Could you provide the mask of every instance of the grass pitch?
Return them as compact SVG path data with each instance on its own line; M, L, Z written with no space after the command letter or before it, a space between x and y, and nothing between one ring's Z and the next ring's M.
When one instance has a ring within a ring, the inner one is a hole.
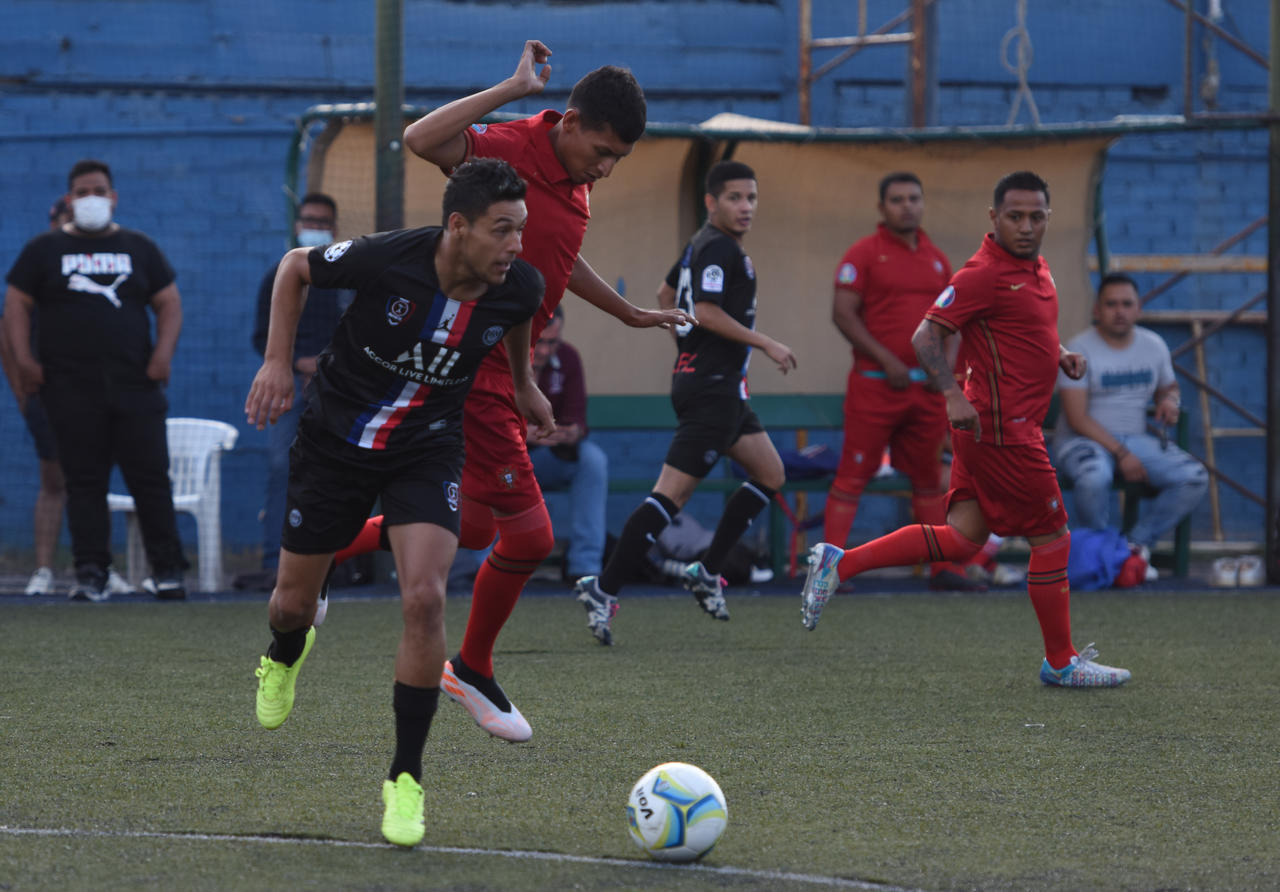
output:
M1097 640L1103 661L1132 669L1131 685L1110 691L1062 691L1038 684L1039 635L1026 595L843 597L830 604L816 632L802 630L796 596L743 597L730 592L731 623L710 621L687 595L624 598L613 649L594 644L581 607L567 597L525 597L499 642L499 678L535 728L531 744L514 746L487 737L461 708L443 699L426 751L427 836L422 847L405 852L381 843L379 790L392 750L391 670L401 622L396 600L338 600L301 675L294 713L281 729L265 732L253 717L254 667L268 639L262 603L0 604L0 660L7 670L0 701L0 889L61 888L321 889L768 889L861 888L1063 890L1096 889L1272 889L1280 887L1280 692L1275 593L1076 595L1073 608L1077 646ZM652 765L669 759L696 763L717 777L729 802L729 828L719 846L693 870L652 867L626 837L624 811L629 785ZM448 612L451 643L459 640L469 602L454 598Z

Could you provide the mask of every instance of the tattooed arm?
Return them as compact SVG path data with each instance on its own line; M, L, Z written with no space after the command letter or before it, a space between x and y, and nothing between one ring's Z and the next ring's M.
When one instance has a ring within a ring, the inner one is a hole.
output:
M965 397L955 379L945 342L951 332L941 325L925 318L912 336L912 344L921 367L929 376L930 384L945 396L948 418L953 428L960 430L972 430L976 441L981 441L981 432L978 414Z

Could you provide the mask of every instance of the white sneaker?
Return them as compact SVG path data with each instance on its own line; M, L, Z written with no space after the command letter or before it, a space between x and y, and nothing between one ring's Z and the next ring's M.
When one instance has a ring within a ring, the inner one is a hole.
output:
M486 684L492 685L489 693L460 679L455 672L452 661L445 661L439 688L449 697L466 708L478 725L493 736L515 743L525 742L531 739L532 733L530 725L493 679L489 679Z
M1262 558L1256 555L1248 555L1239 559L1238 566L1238 585L1242 587L1253 587L1263 585L1267 581Z
M39 567L31 576L24 590L25 596L40 596L52 594L54 586L54 574L50 567Z
M828 543L819 543L810 549L806 579L802 591L802 622L805 628L811 631L815 629L824 606L836 591L840 583L837 566L844 554L843 550Z
M1223 557L1213 561L1210 577L1210 585L1214 587L1236 587L1239 583L1239 559L1232 557Z
M110 568L108 573L108 577L106 585L106 591L111 594L132 594L136 593L136 589L123 577L114 569L114 568Z
M1043 661L1040 672L1040 679L1043 685L1075 688L1117 687L1127 682L1131 677L1130 670L1107 666L1095 662L1098 653L1094 645L1090 644L1076 656L1072 657L1070 663L1062 669L1056 670L1051 667L1046 657Z

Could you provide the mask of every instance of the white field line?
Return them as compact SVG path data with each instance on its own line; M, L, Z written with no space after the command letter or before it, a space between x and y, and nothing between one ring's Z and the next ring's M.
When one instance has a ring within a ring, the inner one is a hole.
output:
M693 864L673 864L650 861L571 855L547 852L421 845L414 848L427 853L519 859L553 862L639 868L801 883L834 888L866 890L870 892L919 892L907 888L852 879L767 870ZM54 837L92 839L156 839L181 841L329 847L351 849L397 849L393 844L317 838L259 835L216 834L148 831L106 831L52 828L25 828L0 825L0 836Z

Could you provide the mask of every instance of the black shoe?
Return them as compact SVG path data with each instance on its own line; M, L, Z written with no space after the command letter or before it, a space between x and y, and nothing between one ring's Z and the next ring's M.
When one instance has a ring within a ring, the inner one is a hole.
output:
M942 570L931 577L929 584L930 590L941 591L984 592L988 590L986 585L967 576L950 570Z
M99 567L85 565L76 569L76 581L70 589L68 596L71 601L103 602L109 598L109 593L106 588L107 584L107 573Z
M182 600L186 598L186 593L181 573L170 573L156 576L154 596L160 600Z

